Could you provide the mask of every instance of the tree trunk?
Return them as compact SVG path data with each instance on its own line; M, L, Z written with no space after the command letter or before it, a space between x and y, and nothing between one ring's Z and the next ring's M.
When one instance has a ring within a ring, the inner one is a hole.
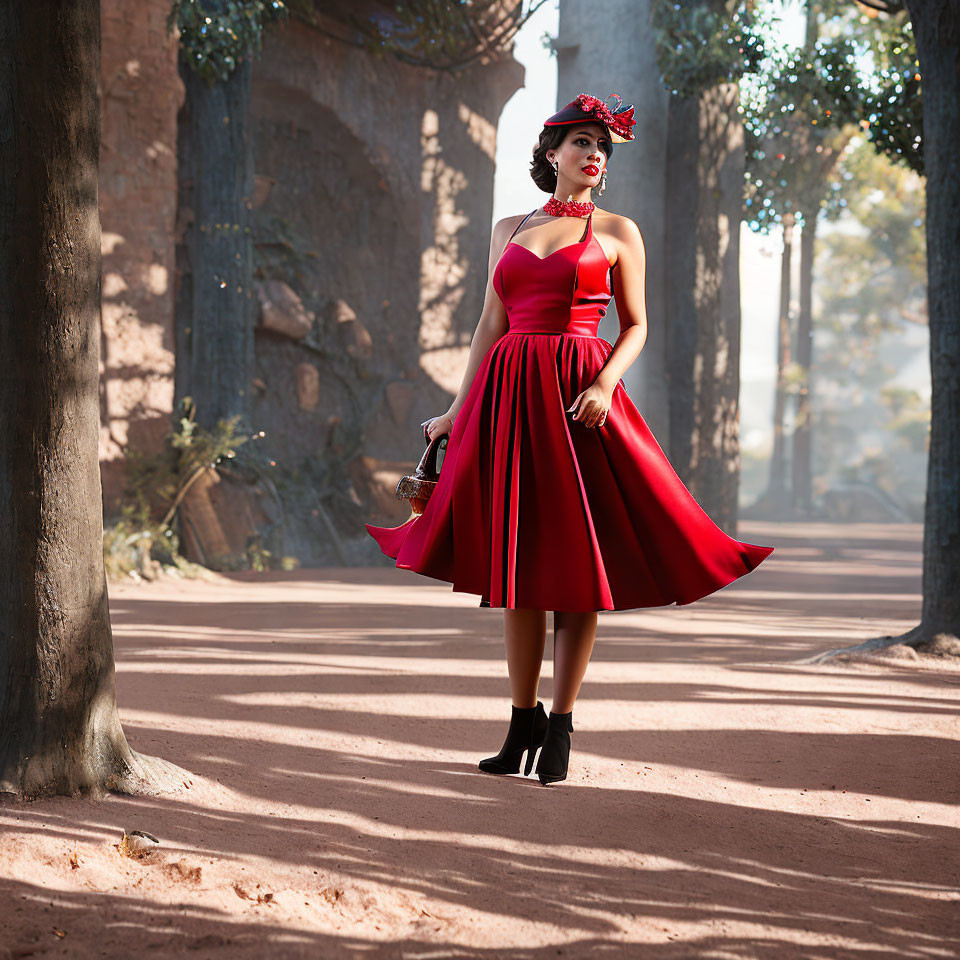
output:
M698 326L695 377L697 391L696 436L693 465L693 491L717 523L730 535L736 535L740 468L739 434L740 332L739 232L743 206L744 141L742 124L737 109L740 94L736 84L723 84L701 95L700 123L697 299Z
M98 361L100 306L100 230L98 208L99 97L98 78L100 39L99 0L35 0L0 5L0 235L0 494L5 516L0 528L0 790L24 796L81 791L157 792L179 786L185 773L159 760L137 756L128 746L117 716L113 651L102 549L102 514L98 454Z
M960 637L960 499L957 492L960 481L960 158L957 147L960 141L960 11L955 3L944 0L907 0L923 79L923 143L926 183L926 231L931 377L931 425L924 526L922 632L927 639L940 632Z
M695 276L697 259L697 234L699 119L700 106L698 98L673 98L668 101L666 164L667 215L665 219L665 245L666 377L668 384L669 452L671 464L688 487L693 484L692 467L695 432L695 407L694 366L697 344L697 303L691 278Z
M773 443L768 488L763 498L769 509L778 512L784 508L787 500L786 485L786 459L784 422L786 406L786 371L791 361L790 352L790 330L789 309L791 294L792 241L794 224L794 214L788 213L783 216L783 249L781 263L781 279L778 327L777 359L773 432Z
M799 378L797 404L792 444L792 499L796 515L809 517L812 509L812 488L811 383L812 346L813 342L812 315L812 292L815 242L818 210L813 208L805 218L800 240L800 274L799 307L795 361Z
M198 423L213 429L219 420L238 415L247 423L250 413L250 388L253 372L253 330L251 206L253 166L248 117L251 83L251 62L246 57L225 82L209 83L181 61L180 74L185 86L185 100L178 117L178 152L179 176L177 260L179 279L176 301L176 403L190 395L196 406Z
M732 535L736 533L739 480L739 375L740 341L739 230L741 216L744 162L742 129L737 112L738 89L727 83L694 98L670 101L668 135L667 306L667 365L670 390L670 457L675 469L715 522Z
M903 635L873 638L853 647L827 650L809 662L825 662L839 654L872 650L903 642L922 649L940 636L960 639L960 498L957 493L960 470L960 158L957 151L960 133L960 10L953 0L906 0L923 80L923 150L926 185L926 233L931 379L931 423L924 522L921 621Z

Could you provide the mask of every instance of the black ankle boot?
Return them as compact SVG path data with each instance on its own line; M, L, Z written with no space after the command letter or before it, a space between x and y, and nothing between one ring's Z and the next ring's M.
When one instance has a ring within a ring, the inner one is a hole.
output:
M548 720L548 727L537 765L537 774L542 785L566 779L571 742L570 734L573 730L572 711L564 714L557 714L551 711Z
M503 745L498 755L479 761L479 769L484 772L499 774L515 774L519 772L522 753L527 750L524 775L529 775L532 768L537 748L542 744L547 731L548 719L542 702L538 701L534 708L518 708L512 705L511 722Z

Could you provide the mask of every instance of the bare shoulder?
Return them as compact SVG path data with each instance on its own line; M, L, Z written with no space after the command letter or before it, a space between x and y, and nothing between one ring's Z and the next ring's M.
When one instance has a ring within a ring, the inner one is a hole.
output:
M525 212L498 220L494 226L492 235L494 242L500 241L501 244L510 236L513 231L524 219L527 215Z
M626 216L608 211L602 211L598 209L595 214L598 226L611 236L624 243L639 243L642 247L642 237L638 226L634 220ZM601 217L597 217L597 213L602 213Z

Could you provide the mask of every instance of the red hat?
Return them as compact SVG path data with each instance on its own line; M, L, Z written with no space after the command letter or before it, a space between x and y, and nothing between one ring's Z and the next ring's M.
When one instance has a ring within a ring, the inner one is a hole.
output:
M559 125L589 121L598 121L606 125L613 142L625 142L635 139L631 129L636 123L633 117L634 105L622 109L622 100L618 94L610 95L618 100L615 112L608 107L606 102L585 93L580 93L578 97L544 122L545 126Z

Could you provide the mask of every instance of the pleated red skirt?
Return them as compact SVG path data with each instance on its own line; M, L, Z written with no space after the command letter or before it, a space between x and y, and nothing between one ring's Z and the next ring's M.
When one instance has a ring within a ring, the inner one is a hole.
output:
M454 591L478 594L484 606L562 611L618 610L694 602L753 570L774 548L736 541L717 527L680 480L621 382L617 384L604 426L586 428L566 412L578 394L593 383L613 348L595 333L610 298L609 265L588 221L585 238L542 259L518 243L509 243L494 272L494 286L508 311L509 330L488 349L454 422L436 487L423 513L396 527L365 526L396 566L453 584Z

